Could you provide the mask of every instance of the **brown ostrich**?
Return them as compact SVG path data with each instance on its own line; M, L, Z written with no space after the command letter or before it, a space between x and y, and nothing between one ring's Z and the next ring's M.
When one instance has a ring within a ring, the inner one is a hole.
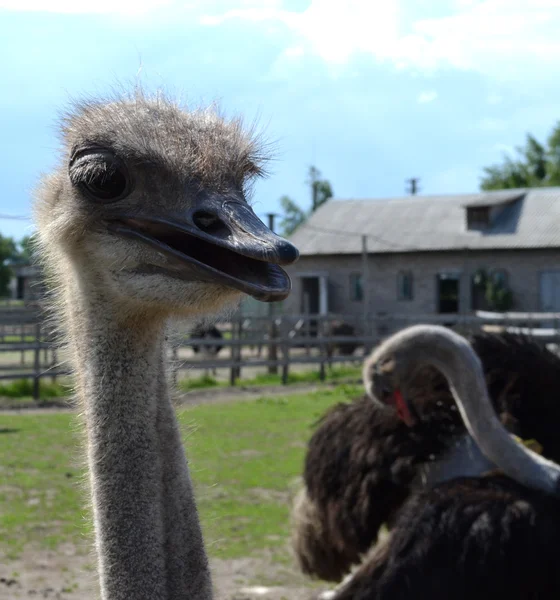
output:
M378 376L373 384L375 396L393 405L402 405L399 411L411 425L416 420L411 391L414 372L423 365L430 364L445 376L470 437L495 469L474 477L456 477L414 494L402 509L388 538L374 550L350 581L334 594L333 600L461 600L507 598L511 600L552 600L560 596L560 573L558 569L556 549L560 540L560 465L546 459L514 440L497 417L489 398L481 362L467 341L447 328L435 326L414 326L391 337L377 356Z
M374 366L382 371L392 365L380 365L377 357L384 352L384 343L375 349L365 364L364 382L370 393L352 403L335 405L322 417L308 444L304 470L304 486L296 500L293 512L293 545L301 570L306 574L330 581L340 581L364 556L376 542L382 525L392 526L404 503L413 492L460 475L475 475L487 466L486 460L469 438L446 380L432 365L425 365L413 374L409 391L412 405L421 418L411 427L407 427L395 411L372 401L373 396ZM544 456L560 462L560 439L555 430L560 417L560 358L529 338L507 334L480 333L471 337L471 345L481 360L493 406L508 429L524 439L536 439L542 447Z

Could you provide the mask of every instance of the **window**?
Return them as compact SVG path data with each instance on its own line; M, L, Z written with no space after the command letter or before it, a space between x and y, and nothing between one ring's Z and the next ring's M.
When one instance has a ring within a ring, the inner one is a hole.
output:
M503 269L497 269L492 271L491 278L494 284L500 287L506 287L508 283L508 278L507 271Z
M409 301L413 299L413 274L409 271L404 272L399 272L397 276L397 300Z
M467 207L467 229L476 229L485 228L489 226L490 222L490 208L486 206L480 207Z
M362 275L359 273L354 273L350 275L350 297L352 301L363 301L363 296Z

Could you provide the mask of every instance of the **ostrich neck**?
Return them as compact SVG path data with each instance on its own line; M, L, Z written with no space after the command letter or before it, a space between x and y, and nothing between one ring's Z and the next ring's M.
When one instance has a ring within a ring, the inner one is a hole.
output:
M429 460L419 466L417 477L414 482L415 486L422 488L431 487L458 477L477 477L495 468L495 464L483 454L479 446L470 435L468 433L453 441L451 446L443 456L437 460Z
M431 364L440 370L448 380L451 390L467 429L487 458L513 479L529 487L555 495L559 494L560 467L515 442L496 416L488 395L482 366L478 358L467 341L455 334L423 330L421 334L411 332L411 338L405 342L410 356L422 357L422 361Z
M210 600L212 596L209 573L190 477L173 408L168 393L165 369L165 322L161 319L140 319L119 320L112 301L105 302L94 285L86 289L81 281L79 285L69 286L67 299L69 335L75 361L78 394L82 404L87 433L89 469L102 600Z

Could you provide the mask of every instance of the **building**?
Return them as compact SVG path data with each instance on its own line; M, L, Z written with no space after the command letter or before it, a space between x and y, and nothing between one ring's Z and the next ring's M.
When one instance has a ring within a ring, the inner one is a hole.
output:
M12 279L10 283L10 294L12 299L17 300L23 300L26 302L32 302L41 298L44 294L44 287L42 282L41 271L38 265L32 263L27 261L14 261L11 265L13 273Z
M365 301L369 315L386 314L414 315L446 313L467 314L476 309L490 308L480 277L493 281L499 288L511 291L512 311L560 311L560 188L540 188L496 191L465 195L424 197L420 196L380 200L332 200L323 205L293 234L291 241L300 249L300 260L288 269L293 281L293 293L284 303L283 312L295 313L363 315ZM363 253L363 235L366 239L367 253Z

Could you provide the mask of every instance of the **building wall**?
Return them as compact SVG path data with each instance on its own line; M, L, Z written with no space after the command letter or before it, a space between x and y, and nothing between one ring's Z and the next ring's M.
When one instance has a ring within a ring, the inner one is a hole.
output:
M403 314L433 314L438 312L437 275L443 272L458 272L460 277L460 313L472 311L471 286L472 275L479 269L505 269L508 275L508 283L514 298L514 310L529 311L541 311L540 290L540 272L560 269L560 249L553 249L482 252L478 251L369 255L368 262L369 313L383 312ZM329 312L359 315L363 313L363 304L359 301L350 301L350 275L361 271L361 257L357 255L339 255L335 256L302 256L297 263L288 269L293 285L292 295L284 302L284 313L301 313L301 275L328 273L329 289ZM397 273L407 270L413 272L413 301L397 301Z

